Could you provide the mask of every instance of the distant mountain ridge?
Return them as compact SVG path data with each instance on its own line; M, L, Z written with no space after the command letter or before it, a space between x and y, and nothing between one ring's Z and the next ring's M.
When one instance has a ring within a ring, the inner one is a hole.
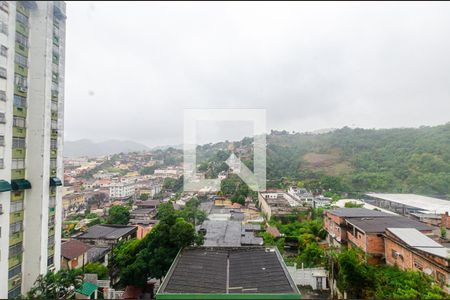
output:
M75 141L65 141L64 150L64 157L77 157L86 156L90 157L95 156L109 155L123 152L123 153L139 151L143 151L150 150L150 148L143 144L131 141L109 140L102 142L94 142L90 140L86 139L83 139Z

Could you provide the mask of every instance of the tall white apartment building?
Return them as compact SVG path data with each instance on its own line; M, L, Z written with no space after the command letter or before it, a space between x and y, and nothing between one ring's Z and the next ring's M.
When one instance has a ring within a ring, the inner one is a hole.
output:
M33 286L38 275L60 269L61 220L62 222L61 180L63 173L62 149L63 143L64 74L65 48L65 3L61 1L0 1L0 207L0 298L13 298L25 293Z
M134 195L135 193L135 184L132 182L126 181L122 181L120 182L114 182L110 184L109 189L109 197L112 199L125 199L130 197Z

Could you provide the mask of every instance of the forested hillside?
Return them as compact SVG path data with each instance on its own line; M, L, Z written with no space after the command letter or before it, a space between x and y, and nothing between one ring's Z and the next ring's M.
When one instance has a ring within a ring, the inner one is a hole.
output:
M450 123L440 126L415 128L375 130L342 128L329 133L319 134L291 133L274 131L267 137L267 176L269 180L269 186L278 186L284 183L300 180L310 188L327 189L342 192L365 192L369 191L390 192L412 192L427 195L446 197L450 196ZM216 167L223 169L222 158L228 156L223 154L231 149L239 155L247 159L247 165L251 166L251 139L247 138L239 142L200 146L198 161L203 162L202 169L208 169L213 175L217 173Z

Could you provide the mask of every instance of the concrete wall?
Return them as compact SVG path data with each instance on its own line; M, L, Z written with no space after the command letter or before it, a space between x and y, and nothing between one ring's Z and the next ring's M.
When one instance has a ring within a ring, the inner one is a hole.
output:
M317 277L316 277L312 275L316 272L325 272L325 268L309 268L299 269L298 270L296 266L287 266L288 271L296 285L307 286L311 286L313 290L317 290L318 289L317 284ZM322 281L322 289L326 289L325 290L329 289L329 287L327 281L327 277L320 277Z

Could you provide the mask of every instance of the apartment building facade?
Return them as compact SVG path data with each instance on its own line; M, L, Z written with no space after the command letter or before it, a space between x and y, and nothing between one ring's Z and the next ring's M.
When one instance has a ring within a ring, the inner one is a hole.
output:
M60 268L61 204L62 193L58 187L62 185L63 169L62 157L63 133L65 34L65 3L61 1L40 2L36 1L0 1L0 202L1 207L0 222L1 231L0 242L0 298L14 298L26 293L33 285L38 276Z
M116 182L112 183L109 187L109 197L112 199L124 199L132 197L135 193L135 185L133 182L129 181L123 181L119 182Z

